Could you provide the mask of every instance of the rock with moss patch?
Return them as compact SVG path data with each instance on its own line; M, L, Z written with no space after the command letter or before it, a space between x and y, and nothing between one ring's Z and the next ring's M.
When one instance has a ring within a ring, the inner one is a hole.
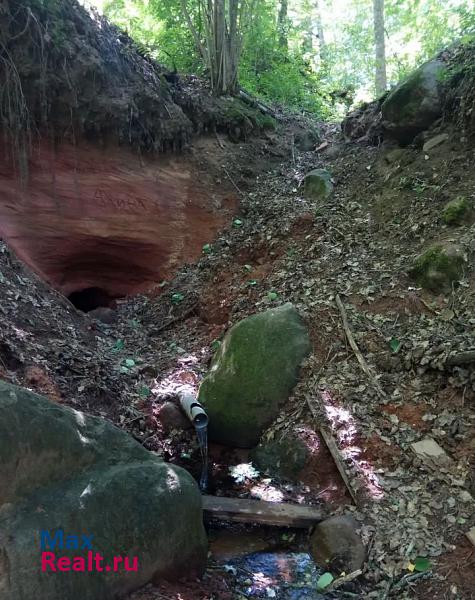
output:
M461 246L454 244L440 244L432 246L419 256L415 260L409 274L418 284L425 288L435 292L441 292L450 288L451 285L459 280L463 275L465 259L465 253Z
M445 224L450 225L456 225L460 224L467 218L469 211L469 204L465 197L460 196L449 202L445 206L442 213L442 220Z
M302 471L310 458L310 452L304 440L294 433L292 433L281 438L262 442L255 448L251 454L251 458L259 471L263 472L272 477L287 479L293 481L297 481Z
M209 435L213 441L244 448L256 446L262 433L276 417L298 380L299 368L302 361L310 352L311 348L308 332L300 316L291 303L245 318L231 328L220 347L213 361L210 372L202 382L199 392L199 399L206 408L210 420Z
M320 141L319 135L317 131L313 129L309 128L310 129L303 130L297 133L295 137L295 143L298 149L305 152L314 150Z
M31 392L0 381L0 597L10 600L76 600L80 598L106 600L134 590L157 578L169 579L202 572L206 563L207 543L202 521L201 495L193 478L184 470L164 462L111 423L53 403ZM41 573L40 533L43 529L59 541L59 530L66 535L93 535L92 551L103 557L102 565L113 564L114 556L128 557L132 568L137 557L137 569L127 570L121 566L119 572L97 571L86 576L71 569L71 560L76 556L87 558L87 550L55 547L54 568L58 569L57 558L69 559L69 571Z
M357 532L358 524L352 516L342 515L329 518L316 525L310 540L311 554L318 565L338 575L342 572L350 573L362 568L366 557L366 550Z
M382 110L383 124L387 132L394 138L403 143L410 143L417 134L427 129L442 114L443 104L443 95L442 84L446 71L446 65L441 61L436 59L427 62L412 73L391 92L382 104Z
M331 175L326 169L314 169L307 174L304 179L304 194L307 199L316 200L323 200L329 197L333 190L333 185L331 179Z

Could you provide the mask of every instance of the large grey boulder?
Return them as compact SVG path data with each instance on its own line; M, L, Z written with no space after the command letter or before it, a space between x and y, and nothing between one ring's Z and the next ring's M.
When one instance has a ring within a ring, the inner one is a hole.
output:
M290 303L246 318L233 326L227 334L214 359L209 373L203 381L199 391L199 400L206 408L210 420L209 431L210 439L225 444L246 448L255 446L263 432L276 417L298 380L299 368L302 361L310 352L311 346L307 330L296 309Z
M442 61L435 59L427 62L413 72L388 95L381 107L384 128L393 137L402 143L410 143L417 134L429 128L436 119L441 116L443 107L443 81L446 71L446 66Z
M201 499L197 485L186 471L165 463L110 423L55 404L26 390L0 382L0 598L7 600L76 600L81 597L90 600L108 600L142 586L152 579L181 577L203 571L206 559L206 538L203 526ZM42 573L41 531L47 531L52 539L61 531L67 536L92 536L92 549L48 547L44 551L55 553L56 568L58 558L88 557L88 551L103 558L99 565L103 571L77 572L71 569L53 572L50 564ZM132 568L136 557L138 565L136 570L127 571L118 563L118 572L108 571L104 565L113 566L115 556L129 559Z

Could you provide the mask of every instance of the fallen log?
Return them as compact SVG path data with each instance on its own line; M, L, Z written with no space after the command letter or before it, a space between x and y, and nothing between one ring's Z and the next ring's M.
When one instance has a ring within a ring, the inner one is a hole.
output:
M239 91L239 98L244 102L253 108L256 108L264 114L272 116L275 120L281 120L280 116L278 116L276 112L268 106L261 101L254 98L248 93L241 88Z
M203 509L206 516L228 521L300 528L308 528L323 520L327 517L320 508L309 506L303 506L285 503L279 503L236 498L220 497L206 495L202 497L203 503Z

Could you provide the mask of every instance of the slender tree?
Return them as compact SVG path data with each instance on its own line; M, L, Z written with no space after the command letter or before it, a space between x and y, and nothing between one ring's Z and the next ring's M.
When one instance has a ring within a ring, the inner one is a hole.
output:
M287 35L288 19L288 0L280 0L280 6L278 16L277 26L279 34L279 46L287 51L288 48L288 39Z
M387 88L386 62L385 43L384 5L384 0L373 0L374 31L375 51L375 85L376 95L379 96L383 94Z
M319 52L321 60L324 60L325 48L325 41L323 25L322 19L321 0L315 0L315 23L317 31L317 35L319 40Z
M180 0L182 11L194 39L195 43L208 71L212 89L216 95L235 94L239 91L238 74L239 64L242 50L243 34L252 17L257 0L194 0L191 4L186 0ZM202 28L198 27L193 17L198 14Z

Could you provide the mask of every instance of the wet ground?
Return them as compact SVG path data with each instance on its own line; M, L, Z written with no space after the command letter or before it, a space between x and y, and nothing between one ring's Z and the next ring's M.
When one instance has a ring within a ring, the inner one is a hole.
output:
M317 591L317 581L324 571L316 566L312 558L307 551L308 531L262 527L246 527L239 525L220 527L214 525L209 531L210 553L217 566L221 566L224 570L235 578L235 591L243 598L277 598L281 600L317 600L325 597Z

